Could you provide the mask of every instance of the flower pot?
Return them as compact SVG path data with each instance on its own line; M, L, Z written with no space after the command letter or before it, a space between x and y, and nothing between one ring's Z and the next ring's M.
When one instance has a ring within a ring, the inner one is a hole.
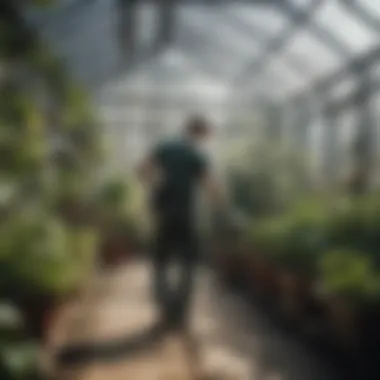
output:
M372 305L363 311L361 320L362 328L362 338L363 344L367 350L372 351L376 351L379 345L380 341L380 305Z
M20 310L26 325L27 334L36 339L43 340L51 324L55 312L61 303L62 301L53 296L47 295L32 295L16 301L17 306Z
M245 279L247 283L251 290L259 289L260 285L260 261L256 254L252 253L247 256L247 261L245 274L246 278Z
M299 320L303 317L307 308L307 288L304 286L307 286L301 278L293 273L289 271L282 271L279 276L279 285L278 287L280 295L281 308L285 315L290 318Z
M357 345L359 338L359 322L356 310L350 302L341 297L336 296L329 299L326 306L327 310L327 321L336 343L341 347L345 349L352 349Z
M241 277L241 263L239 259L236 254L232 254L228 252L224 252L218 255L217 262L217 272L222 282L226 283L231 284L235 283L238 278Z
M105 242L102 251L102 255L103 263L106 267L113 266L117 266L125 262L130 260L134 255L134 251L131 244L120 239L111 239Z
M255 271L255 278L256 276L258 290L262 293L269 296L276 294L278 289L278 275L277 270L274 265L267 260L257 255L257 259L255 261L256 268Z

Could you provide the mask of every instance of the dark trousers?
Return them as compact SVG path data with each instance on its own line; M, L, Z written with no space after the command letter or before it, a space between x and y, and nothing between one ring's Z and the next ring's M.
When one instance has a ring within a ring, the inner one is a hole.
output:
M155 299L164 322L170 325L182 325L187 324L189 315L193 290L195 271L198 259L197 239L193 223L190 218L180 217L161 217L158 223L155 239L154 255L153 259L154 281L153 283ZM179 274L177 278L176 286L172 288L169 279L169 272L168 270L172 260L176 261L178 265Z

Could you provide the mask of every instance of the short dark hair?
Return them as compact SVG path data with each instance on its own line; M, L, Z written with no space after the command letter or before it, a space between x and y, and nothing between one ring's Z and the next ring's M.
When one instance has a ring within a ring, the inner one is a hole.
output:
M206 119L200 116L192 116L188 121L186 125L186 133L193 136L202 136L207 134L211 131L211 127Z

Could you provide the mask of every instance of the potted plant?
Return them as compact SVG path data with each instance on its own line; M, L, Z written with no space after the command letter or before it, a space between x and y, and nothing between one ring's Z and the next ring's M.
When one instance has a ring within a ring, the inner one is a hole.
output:
M284 239L282 250L277 257L281 268L280 275L280 282L281 298L283 302L284 310L293 317L301 318L309 312L310 307L314 305L313 293L313 289L315 278L318 268L318 259L321 253L327 250L329 246L329 240L327 231L328 225L329 215L323 204L313 201L300 204L290 213L290 218L289 227Z
M36 342L31 341L27 335L24 326L24 322L17 308L12 304L0 302L0 378L6 380L14 380L26 378L36 380L44 378L41 368L39 368L39 359L38 361L39 348Z
M111 179L102 184L96 198L96 206L98 210L99 226L99 230L101 234L101 255L105 264L117 263L124 259L126 254L126 242L129 236L125 234L132 225L130 219L128 219L128 213L126 209L129 199L129 187L127 183L118 179Z
M367 252L350 249L341 248L328 252L324 254L320 264L320 282L321 292L324 296L327 319L332 332L339 344L345 348L353 348L360 342L362 325L361 317L363 313L374 300L378 300L379 294L379 276L372 264L369 256Z
M283 248L284 240L289 227L289 220L284 217L272 217L252 224L249 240L252 254L250 256L250 271L252 283L251 285L253 289L256 288L261 292L273 295L277 293L278 279L278 269L276 257L278 256Z
M215 215L212 236L213 234L212 240L213 260L218 273L223 280L227 282L234 282L234 280L241 278L241 274L242 265L241 258L239 254L239 243L241 235L241 228L235 215L231 212L226 213L219 213Z
M2 293L16 304L22 313L30 333L35 336L41 338L47 329L57 307L75 292L82 284L86 262L78 257L78 252L71 250L73 246L69 246L68 234L64 225L57 219L48 215L38 208L39 215L35 214L31 210L27 210L25 214L8 221L7 231L8 237L3 243L7 249L7 256L3 258L3 267L6 271L6 277L2 284Z

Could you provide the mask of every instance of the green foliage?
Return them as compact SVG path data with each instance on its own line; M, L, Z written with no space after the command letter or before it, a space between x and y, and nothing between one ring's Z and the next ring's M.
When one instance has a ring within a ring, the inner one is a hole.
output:
M128 199L129 195L129 187L126 181L124 181L117 179L107 181L101 188L99 195L99 201L100 203L112 208L122 208Z
M1 259L2 263L2 293L9 291L11 297L28 294L64 294L75 289L79 282L83 268L77 256L77 252L73 250L69 243L70 236L66 227L55 217L38 208L38 212L30 212L11 218L3 228L1 241L2 247Z
M313 275L315 274L316 265L320 254L329 247L329 243L327 227L329 218L329 214L325 207L313 202L307 201L299 203L294 209L282 215L254 221L250 230L250 242L261 252L267 255L279 265L286 267L294 271L299 271Z
M25 333L24 321L18 309L14 306L6 302L0 301L0 378L6 380L21 380L25 379L38 380L43 378L38 367L38 362L39 348L37 344L29 340Z
M380 260L378 251L379 235L379 200L377 196L358 199L345 198L333 207L323 199L312 199L300 202L290 211L279 216L268 218L253 222L249 237L249 244L265 255L276 264L297 273L314 277L319 279L325 292L346 297L356 304L380 303Z
M277 256L278 254L283 248L290 225L290 220L286 216L282 217L268 218L258 222L253 222L251 227L248 233L247 242L256 248L262 253L269 254L267 255Z
M36 321L27 321L28 310L17 311L12 305L21 305L26 300L58 299L78 289L87 273L93 266L98 244L100 230L90 227L89 223L80 226L67 216L66 207L54 207L62 204L76 207L76 216L83 214L87 200L97 189L93 174L99 168L100 148L100 130L95 118L95 114L85 92L73 83L62 63L49 53L49 49L26 24L20 12L20 4L28 2L38 6L48 6L52 2L48 0L11 0L0 2L0 194L0 379L5 380L43 380L38 367L39 342L30 342L25 328ZM53 140L63 144L56 148Z
M251 215L259 218L280 213L285 211L306 192L310 187L308 176L307 166L302 158L271 145L255 145L253 146L246 146L241 153L231 160L228 173L228 181L233 203L239 208L245 211Z
M327 223L329 216L325 208L314 205L309 205L305 204L288 217L291 221L287 232L282 253L279 258L282 260L283 264L295 270L311 275L315 275L317 262L320 256L329 246L330 242L328 236Z
M336 250L326 252L321 261L320 266L320 276L322 287L330 294L339 295L357 303L380 302L380 275L374 268L367 252L349 249L334 249Z

